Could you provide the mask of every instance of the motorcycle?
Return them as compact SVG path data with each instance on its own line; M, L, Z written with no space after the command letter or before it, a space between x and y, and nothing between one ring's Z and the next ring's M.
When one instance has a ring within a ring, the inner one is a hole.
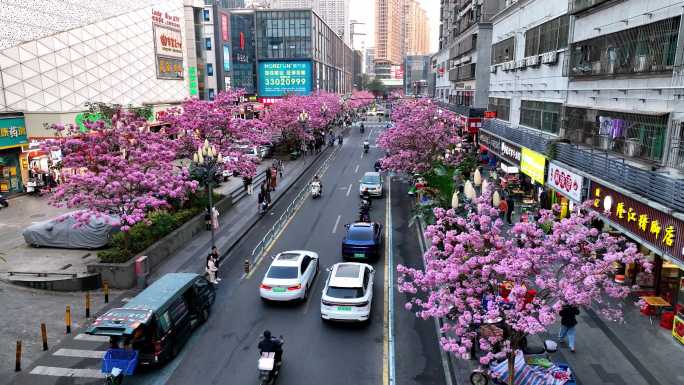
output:
M262 215L264 215L268 210L270 206L268 201L266 199L259 204L259 213Z
M276 364L276 352L261 352L260 357L258 361L259 379L261 385L274 385L282 365L282 360ZM280 338L281 348L284 343L283 337L281 336Z
M368 142L364 142L363 147L364 153L367 154L369 150L369 144Z
M368 211L364 211L360 210L359 213L359 222L370 222L370 216Z
M0 195L0 208L5 208L9 206L9 205L8 201L3 197L5 196Z
M320 182L312 182L310 187L310 191L313 199L319 198L321 195L321 186Z
M360 128L360 133L364 134L363 133L365 132L365 128L363 123L361 123Z
M343 138L344 137L340 136L338 138L338 145L341 146L342 146L343 142Z

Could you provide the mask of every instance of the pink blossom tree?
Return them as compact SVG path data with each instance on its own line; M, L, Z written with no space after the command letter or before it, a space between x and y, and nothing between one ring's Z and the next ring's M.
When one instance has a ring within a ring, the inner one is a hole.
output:
M270 126L258 119L248 119L242 118L240 112L247 104L243 102L244 90L233 90L218 93L214 101L206 101L195 99L187 99L180 108L169 109L160 120L171 124L168 133L178 137L179 147L179 157L189 159L199 146L207 139L224 156L226 169L242 175L253 176L256 170L254 160L246 156L242 152L238 151L237 146L256 146L269 143L274 135Z
M440 164L457 164L459 158L454 150L461 141L456 126L456 114L440 108L428 99L418 99L414 100L406 100L394 107L391 118L395 125L382 133L378 141L379 146L387 151L388 155L382 159L382 168L397 172L416 173L423 173ZM447 153L451 154L445 157Z
M188 169L175 165L177 144L163 133L151 132L145 121L128 112L119 110L112 117L111 124L105 125L103 121L87 124L90 132L82 133L75 125L52 125L59 139L52 140L46 145L50 150L61 149L63 167L78 171L72 175L63 175L63 181L51 197L51 203L57 206L81 209L78 213L77 220L82 223L88 222L91 217L105 214L118 217L123 231L127 231L134 224L145 220L147 212L169 207L171 201L182 201L197 188L197 183L189 179Z
M414 295L405 308L413 309L419 318L443 318L441 345L444 350L465 359L475 346L484 353L479 360L483 364L508 357L510 374L512 374L513 352L521 347L526 336L542 333L555 321L562 304L599 307L602 314L612 319L621 317L619 302L631 291L613 280L617 264L637 263L649 270L650 266L638 252L635 245L591 227L590 223L598 216L585 205L565 219L556 220L552 211L542 211L538 220L525 223L518 223L506 232L496 209L490 206L491 194L486 191L471 207L466 217L458 216L453 210L435 209L436 223L427 227L425 235L432 244L424 255L425 269L417 269L399 266L399 290Z

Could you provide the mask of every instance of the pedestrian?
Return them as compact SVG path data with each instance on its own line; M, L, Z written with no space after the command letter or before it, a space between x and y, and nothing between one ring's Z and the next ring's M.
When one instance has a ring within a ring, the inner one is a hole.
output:
M506 218L508 224L512 224L512 214L515 208L515 204L512 195L509 193L506 198L507 207Z
M559 314L561 317L561 326L559 334L559 341L563 343L566 336L567 336L570 349L573 354L575 351L575 345L576 329L577 321L576 316L580 313L578 308L576 306L565 304L560 311Z
M265 193L263 189L261 189L258 194L258 212L261 213L262 211L262 206L265 199Z
M300 143L300 150L302 154L303 155L307 155L307 145L305 141L302 141L301 145Z
M501 218L507 218L508 212L508 205L506 200L505 199L501 199L500 198L498 207L500 214Z
M261 192L264 196L268 191L269 187L268 186L267 181L263 181L261 185ZM268 170L266 170L267 175L271 172Z
M284 168L284 164L282 160L277 160L277 166L280 178L282 179L283 177Z
M210 253L207 257L206 271L208 275L209 279L209 281L213 284L217 284L218 282L216 279L216 273L218 269L217 268L212 258Z
M216 281L220 283L221 279L219 276L220 262L220 256L218 250L216 246L213 246L210 255L210 257L213 261L216 268L215 277Z
M211 230L212 222L211 212L210 207L207 207L204 218L205 222L206 230L209 231Z
M277 167L274 162L271 167L270 169L271 177L270 179L271 183L271 191L275 191L277 183L277 173L278 175Z
M245 185L246 190L248 195L252 195L253 193L253 178L250 176L246 176L243 178L243 182Z
M270 168L268 168L264 171L265 173L265 182L266 186L270 188L271 184L271 180L272 176L270 170Z

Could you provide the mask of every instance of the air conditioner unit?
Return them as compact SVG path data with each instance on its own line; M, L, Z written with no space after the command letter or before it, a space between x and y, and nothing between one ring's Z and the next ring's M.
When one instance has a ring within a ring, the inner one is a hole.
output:
M496 73L497 71L497 65L490 65L490 73Z
M550 51L552 52L547 52L543 54L542 55L541 62L545 64L549 64L556 63L558 58L558 53L555 51Z
M536 66L540 64L540 57L539 55L536 55L528 57L525 59L527 67L528 66Z

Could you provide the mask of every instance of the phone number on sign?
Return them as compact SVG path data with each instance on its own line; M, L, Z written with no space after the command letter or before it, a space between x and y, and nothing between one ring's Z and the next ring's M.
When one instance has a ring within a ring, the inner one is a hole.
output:
M279 86L284 85L286 86L291 85L305 85L306 83L306 79L298 78L293 79L291 78L280 78L270 79L266 78L268 79L264 79L264 84L267 86Z

